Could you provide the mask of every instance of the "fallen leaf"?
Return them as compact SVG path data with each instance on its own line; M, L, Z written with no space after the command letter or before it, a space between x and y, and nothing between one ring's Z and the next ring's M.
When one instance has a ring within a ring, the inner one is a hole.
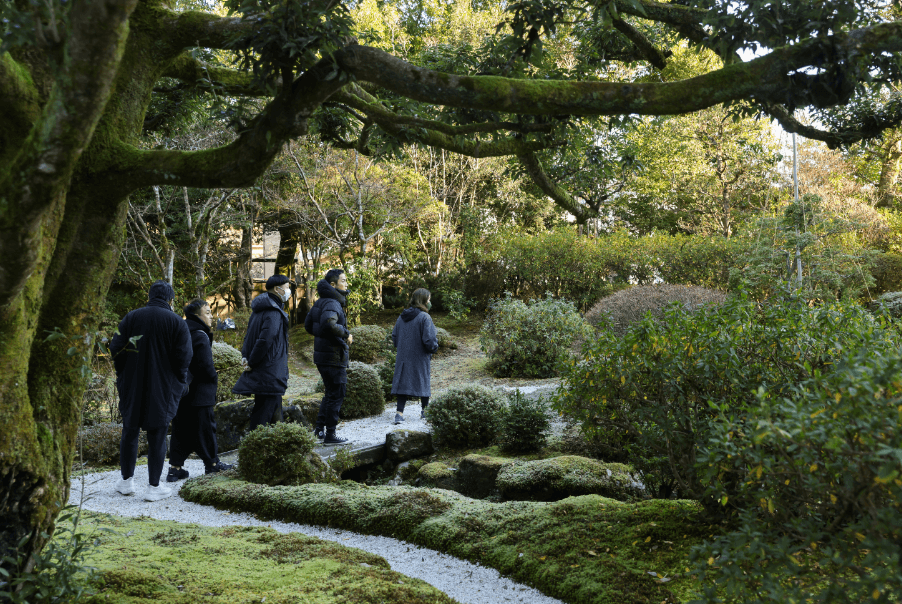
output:
M597 556L597 554L596 552L592 550L588 550L587 553L592 556Z

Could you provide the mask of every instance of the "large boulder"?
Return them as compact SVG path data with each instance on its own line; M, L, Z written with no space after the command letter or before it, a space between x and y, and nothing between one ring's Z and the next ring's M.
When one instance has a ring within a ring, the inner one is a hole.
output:
M237 449L239 443L246 434L250 416L255 401L251 398L234 401L229 401L217 404L214 410L215 421L217 426L216 430L218 451L220 453ZM282 420L288 423L299 423L312 431L312 425L308 418L305 398L292 400L283 400L282 415Z
M414 480L415 484L420 487L428 487L445 489L450 490L457 490L457 469L440 462L433 462L422 466L419 470Z
M510 500L556 501L567 497L594 494L622 501L634 501L648 498L643 487L631 477L629 466L617 463L605 463L579 456L564 456L555 458L532 461L518 461L503 465L497 473L496 485L503 498Z
M432 437L431 433L404 429L392 431L386 435L385 449L387 458L395 463L432 454L434 450L432 442Z
M458 491L469 497L482 499L497 494L496 479L500 470L505 466L513 462L512 460L481 455L472 454L465 457L460 461L458 471Z

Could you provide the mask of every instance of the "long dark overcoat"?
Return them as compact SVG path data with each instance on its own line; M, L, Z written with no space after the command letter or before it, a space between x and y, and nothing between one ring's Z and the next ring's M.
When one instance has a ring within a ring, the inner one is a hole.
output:
M248 361L251 370L243 373L232 389L233 393L244 395L284 395L288 382L288 335L289 319L283 308L283 302L279 297L268 293L263 293L254 298L251 304L252 313L241 352Z
M117 387L119 394L119 408L125 427L133 428L154 429L167 426L174 416L187 384L187 371L193 355L189 330L185 323L168 305L170 287L164 288L155 284L150 291L149 301L145 307L129 312L119 324L118 333L112 340L109 346L117 376ZM129 339L140 336L133 345Z
M431 397L431 386L430 375L432 354L438 350L438 344L435 326L429 314L416 307L409 307L401 313L392 331L392 339L397 351L394 376L391 393L414 397Z
M314 363L319 366L331 366L347 368L349 363L349 347L347 340L350 333L347 327L347 319L344 310L346 303L346 297L326 280L320 280L317 285L318 298L305 319L305 329L314 336Z
M216 401L218 381L218 375L214 363L212 352L212 339L211 330L198 317L189 314L186 318L186 324L190 330L193 355L189 368L189 388L179 404L199 407L216 405Z

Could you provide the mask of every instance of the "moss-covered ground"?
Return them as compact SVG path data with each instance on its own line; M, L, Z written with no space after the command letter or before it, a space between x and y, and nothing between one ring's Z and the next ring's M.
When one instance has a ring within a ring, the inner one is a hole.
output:
M95 593L86 600L87 604L115 603L124 604L194 604L241 604L261 601L270 604L348 604L363 603L431 604L454 603L451 598L422 581L391 571L387 562L380 556L300 534L282 534L266 527L207 527L141 518L132 519L85 512L80 529L89 532L101 527L113 532L95 532L101 544L89 552L85 562L99 570L91 587Z
M594 495L575 497L556 502L492 502L469 499L451 491L405 487L371 487L347 481L334 485L305 485L297 487L269 487L240 481L234 472L190 479L179 493L184 499L231 510L255 513L261 518L333 526L364 533L395 537L495 568L508 577L572 604L591 603L596 604L653 603L686 601L697 586L688 574L687 551L719 529L697 521L698 507L695 502L662 500L624 503Z

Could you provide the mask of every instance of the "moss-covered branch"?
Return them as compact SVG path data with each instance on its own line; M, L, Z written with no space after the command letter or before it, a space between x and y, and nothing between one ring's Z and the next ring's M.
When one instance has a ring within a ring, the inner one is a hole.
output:
M155 8L157 21L166 35L166 43L183 48L192 47L199 47L221 49L227 49L235 38L253 31L255 24L237 17L223 17L209 13L197 11L174 12L161 8Z
M208 65L192 57L188 53L183 53L172 62L163 73L163 76L180 80L191 87L199 87L220 93L235 96L263 96L267 94L253 79L251 75L245 72L221 67Z

